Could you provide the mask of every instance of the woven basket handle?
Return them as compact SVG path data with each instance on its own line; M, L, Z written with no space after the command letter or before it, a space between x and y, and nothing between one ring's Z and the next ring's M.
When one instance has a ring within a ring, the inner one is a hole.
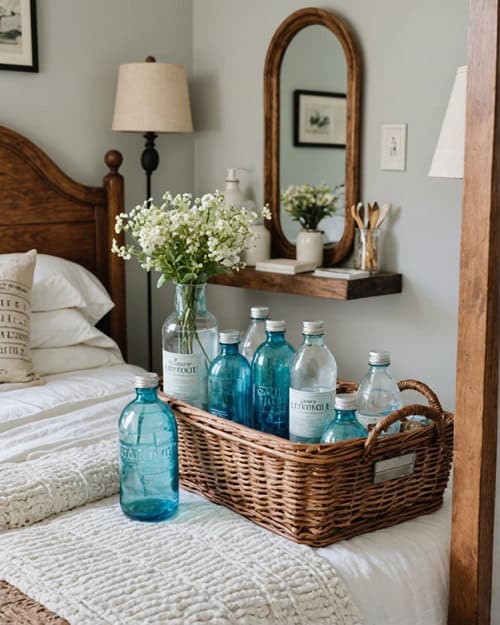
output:
M399 382L398 385L400 391L411 390L418 392L427 399L430 406L442 413L442 406L435 392L428 386L424 383L413 379L404 379ZM337 386L337 393L352 393L357 391L357 386L355 383L343 380L339 380Z
M433 407L415 404L404 407L388 415L376 424L369 433L365 443L364 452L365 456L371 453L380 433L386 430L395 422L413 415L423 416L433 421L436 434L440 445L444 444L445 425L443 413Z
M441 404L437 396L433 390L428 386L422 382L412 379L407 379L399 381L398 386L400 391L408 390L412 390L418 392L426 398L430 406L439 412L443 412Z

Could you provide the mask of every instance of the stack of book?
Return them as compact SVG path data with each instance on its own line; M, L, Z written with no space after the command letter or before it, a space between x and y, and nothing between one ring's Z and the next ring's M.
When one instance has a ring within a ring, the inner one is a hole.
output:
M323 267L315 269L315 263L301 261L294 259L276 258L258 262L255 268L258 271L269 272L292 275L314 271L313 276L320 277L351 280L356 279L366 278L371 275L368 271L349 268L337 267L327 268Z

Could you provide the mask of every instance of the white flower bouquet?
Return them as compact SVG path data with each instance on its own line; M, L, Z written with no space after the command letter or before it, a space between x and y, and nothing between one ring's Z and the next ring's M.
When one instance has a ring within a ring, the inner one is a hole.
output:
M302 185L291 185L281 193L281 203L284 210L294 221L298 221L305 230L316 231L321 220L334 214L339 206L342 195L342 185L332 189L323 183L318 186L314 186L307 183Z
M196 309L201 285L205 285L209 278L218 274L237 271L245 266L241 259L241 253L247 246L253 235L251 228L258 216L257 212L225 205L223 195L217 191L198 198L186 193L173 196L168 192L163 195L163 203L159 206L150 201L146 201L129 212L116 216L115 233L126 232L133 241L120 246L114 239L111 251L127 261L134 256L146 271L155 270L161 274L157 283L158 287L170 280L184 287L181 291L185 300L178 318L183 332L181 349L183 353L193 353L193 339L200 341L196 331ZM266 206L262 210L263 217L270 218L270 210Z
M161 274L157 284L159 288L165 281L172 280L178 284L203 284L214 275L236 271L244 267L240 253L245 249L252 234L251 227L259 216L256 212L224 205L224 195L216 191L215 194L207 194L200 198L195 198L190 194L179 194L174 197L168 192L164 194L162 204L157 206L147 201L126 213L120 214L116 219L115 229L117 233L128 232L135 242L121 246L113 239L112 251L126 260L135 256L146 271L153 269ZM269 208L264 207L261 214L266 218L270 218Z

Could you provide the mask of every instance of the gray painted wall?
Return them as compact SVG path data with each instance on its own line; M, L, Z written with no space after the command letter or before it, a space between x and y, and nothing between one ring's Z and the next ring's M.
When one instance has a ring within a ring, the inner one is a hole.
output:
M358 380L366 370L367 351L374 345L392 350L394 375L399 378L410 376L430 381L449 408L454 402L459 236L462 185L461 181L429 178L427 174L457 67L466 62L467 0L413 1L370 0L331 0L320 5L346 18L357 36L363 53L362 200L390 201L397 208L386 238L385 267L404 273L404 294L347 302L341 302L209 286L208 303L222 326L244 326L250 304L269 302L274 318L288 318L290 339L296 346L300 339L300 321L318 317L326 321L328 343L334 351L342 376ZM194 0L194 67L198 130L195 143L196 190L200 193L222 185L226 166L241 166L251 169L249 193L262 202L263 137L262 74L266 49L276 27L291 12L309 4L295 0L216 0ZM380 171L381 123L408 123L408 159L406 172Z
M63 170L80 182L97 185L105 172L103 154L112 147L121 150L124 156L122 171L126 181L126 204L130 207L143 200L146 194L144 174L139 161L144 139L138 134L113 133L111 128L118 64L141 61L149 54L155 55L158 61L184 64L190 74L192 67L192 3L185 0L143 0L139 3L131 0L63 0L44 0L38 3L38 27L40 74L0 71L0 122L29 137L50 155ZM164 135L159 137L160 166L153 179L153 191L159 194L169 187L175 191L190 190L193 185L193 136ZM129 263L127 268L129 349L131 361L146 365L145 291L145 275L135 264ZM161 364L160 331L169 293L163 289L154 293L156 362Z

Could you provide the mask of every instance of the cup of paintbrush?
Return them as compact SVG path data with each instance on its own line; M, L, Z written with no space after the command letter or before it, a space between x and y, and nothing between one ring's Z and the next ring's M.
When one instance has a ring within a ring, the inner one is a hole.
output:
M380 227L388 215L390 208L390 204L384 204L381 209L376 201L373 204L367 203L365 207L361 202L351 207L351 215L357 227L355 231L354 262L355 268L365 270L375 274L379 269L379 263L381 248L381 231Z

